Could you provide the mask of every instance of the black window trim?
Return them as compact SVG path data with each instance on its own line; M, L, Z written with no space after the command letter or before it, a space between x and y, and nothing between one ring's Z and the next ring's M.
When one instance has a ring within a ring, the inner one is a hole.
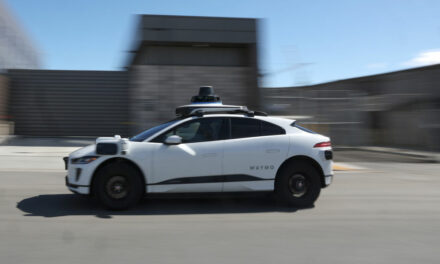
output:
M249 117L243 117L239 116L235 117L227 116L204 116L202 117L198 117L192 118L183 122L176 124L164 131L150 139L148 142L157 143L163 143L165 142L154 141L158 138L176 128L187 123L200 119L215 118L221 118L226 120L225 124L227 125L226 132L226 138L222 139L206 141L193 142L183 143L188 144L205 142L209 142L225 140L229 140L247 138L252 138L272 136L281 135L286 135L286 130L282 127L276 124L260 119ZM232 138L232 119L249 119L259 121L259 136L249 137ZM262 128L263 122L277 127L284 132L280 134L268 135L262 135Z
M312 134L318 134L318 133L310 129L304 127L298 124L297 121L295 121L291 123L291 126L296 128L304 132L306 132Z

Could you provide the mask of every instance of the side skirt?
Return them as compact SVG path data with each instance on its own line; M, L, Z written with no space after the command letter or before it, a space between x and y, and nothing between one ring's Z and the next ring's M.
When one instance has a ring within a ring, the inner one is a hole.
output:
M189 177L177 178L151 184L147 184L146 189L146 193L204 193L227 192L244 192L267 191L273 191L274 185L274 179L266 179L248 175L223 175L217 176L209 176Z
M275 180L273 179L269 179L261 178L249 175L241 174L236 174L232 175L222 175L208 176L186 177L170 179L165 181L149 184L146 185L154 185L177 184L188 184L207 183L211 183L232 182L255 181L262 181Z

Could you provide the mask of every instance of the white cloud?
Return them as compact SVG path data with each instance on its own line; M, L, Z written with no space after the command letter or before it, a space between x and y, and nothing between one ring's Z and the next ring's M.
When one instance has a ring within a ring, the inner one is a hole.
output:
M440 49L436 49L438 50L429 50L421 52L418 55L412 59L403 63L404 66L409 66L414 67L427 65L436 64L440 63Z
M379 62L375 63L371 63L366 65L367 68L370 69L383 69L387 67L388 65L388 63L382 62Z

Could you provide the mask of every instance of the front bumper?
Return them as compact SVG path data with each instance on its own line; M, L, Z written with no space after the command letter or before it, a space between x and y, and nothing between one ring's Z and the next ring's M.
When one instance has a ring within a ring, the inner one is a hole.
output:
M90 186L83 185L79 185L73 184L69 182L68 176L66 176L65 179L65 183L68 189L74 193L79 194L89 194L90 192Z
M63 157L64 164L65 166L65 170L68 170L69 158L67 157Z
M88 164L72 164L69 157L64 157L63 159L66 171L68 175L65 177L65 184L67 188L71 191L75 193L82 194L90 194L90 188L91 176L93 172L94 168L93 166L88 166Z
M333 179L333 175L325 175L324 179L325 181L325 186L328 186L332 183Z

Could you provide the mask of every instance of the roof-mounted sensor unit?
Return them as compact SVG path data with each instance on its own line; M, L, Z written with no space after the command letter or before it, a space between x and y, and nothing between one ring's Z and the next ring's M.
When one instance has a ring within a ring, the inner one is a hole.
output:
M214 90L212 86L201 86L199 90L199 94L197 95L192 97L191 102L193 104L222 104L220 97L214 93Z
M189 116L202 116L205 114L218 114L222 113L239 114L245 114L249 116L260 115L266 115L262 112L249 111L246 106L223 105L221 100L219 96L215 94L212 86L204 86L200 87L198 95L192 97L191 104L181 106L176 108L176 115L180 117Z

